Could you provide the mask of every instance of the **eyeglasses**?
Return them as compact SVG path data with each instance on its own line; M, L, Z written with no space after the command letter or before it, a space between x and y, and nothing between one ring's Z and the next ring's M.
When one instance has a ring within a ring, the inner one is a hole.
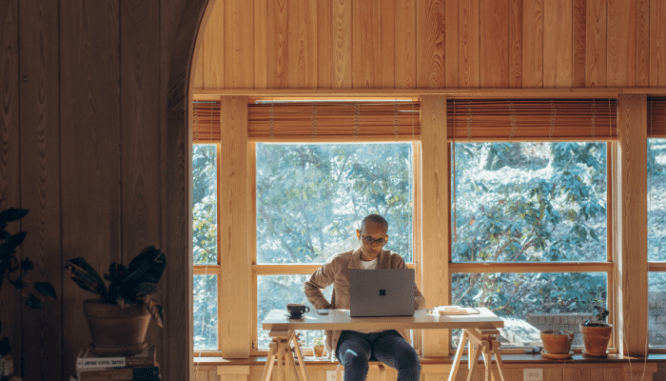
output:
M366 244L371 245L375 243L379 244L381 246L385 244L386 244L386 240L384 238L374 239L370 236L367 236L363 237L363 240Z

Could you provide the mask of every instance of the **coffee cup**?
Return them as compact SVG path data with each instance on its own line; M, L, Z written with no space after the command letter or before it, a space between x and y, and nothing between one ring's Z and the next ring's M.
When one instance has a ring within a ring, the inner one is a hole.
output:
M288 304L287 307L291 319L300 319L302 314L310 311L310 309L308 306L301 304Z

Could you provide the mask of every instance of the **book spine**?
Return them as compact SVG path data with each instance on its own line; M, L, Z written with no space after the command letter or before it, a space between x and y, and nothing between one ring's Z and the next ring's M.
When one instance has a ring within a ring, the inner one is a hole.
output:
M111 358L95 358L83 359L83 361L77 361L76 370L91 369L120 368L127 367L147 367L155 365L155 360L149 357L135 358L137 357L131 358L119 358L115 359Z
M127 368L96 369L94 370L82 370L79 374L79 381L125 381L129 380L138 381L153 381L159 378L159 368L155 366L149 367Z

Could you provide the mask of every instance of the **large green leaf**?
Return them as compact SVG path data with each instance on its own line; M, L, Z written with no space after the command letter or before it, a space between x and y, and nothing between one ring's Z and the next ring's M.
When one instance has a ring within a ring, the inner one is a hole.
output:
M54 288L50 283L44 282L37 282L34 286L37 291L41 294L48 297L53 297L51 298L57 299L57 297L56 292Z
M18 220L24 217L28 212L28 210L22 209L10 208L1 212L0 213L0 224L5 224L12 221Z
M108 292L102 279L92 266L90 266L84 258L80 257L67 261L66 268L70 276L75 282L80 287L85 290L97 295L106 300L107 298Z

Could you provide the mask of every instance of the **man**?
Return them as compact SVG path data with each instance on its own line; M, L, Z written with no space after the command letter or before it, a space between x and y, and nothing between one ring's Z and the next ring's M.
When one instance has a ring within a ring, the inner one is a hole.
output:
M335 255L319 268L304 285L305 294L312 305L318 309L350 309L350 290L349 273L352 268L372 270L376 268L387 269L406 268L403 258L399 255L383 248L388 240L388 223L381 215L371 214L362 220L361 228L356 231L361 246L355 250ZM365 380L368 372L368 361L372 359L380 361L398 370L398 381L415 381L420 379L420 365L417 353L408 342L409 331L398 332L394 330L382 331L377 329L369 331L326 331L326 345L329 351L335 349L336 358L345 366L344 379L348 381ZM415 285L415 309L425 308L425 298ZM320 291L333 283L332 298L330 304Z

